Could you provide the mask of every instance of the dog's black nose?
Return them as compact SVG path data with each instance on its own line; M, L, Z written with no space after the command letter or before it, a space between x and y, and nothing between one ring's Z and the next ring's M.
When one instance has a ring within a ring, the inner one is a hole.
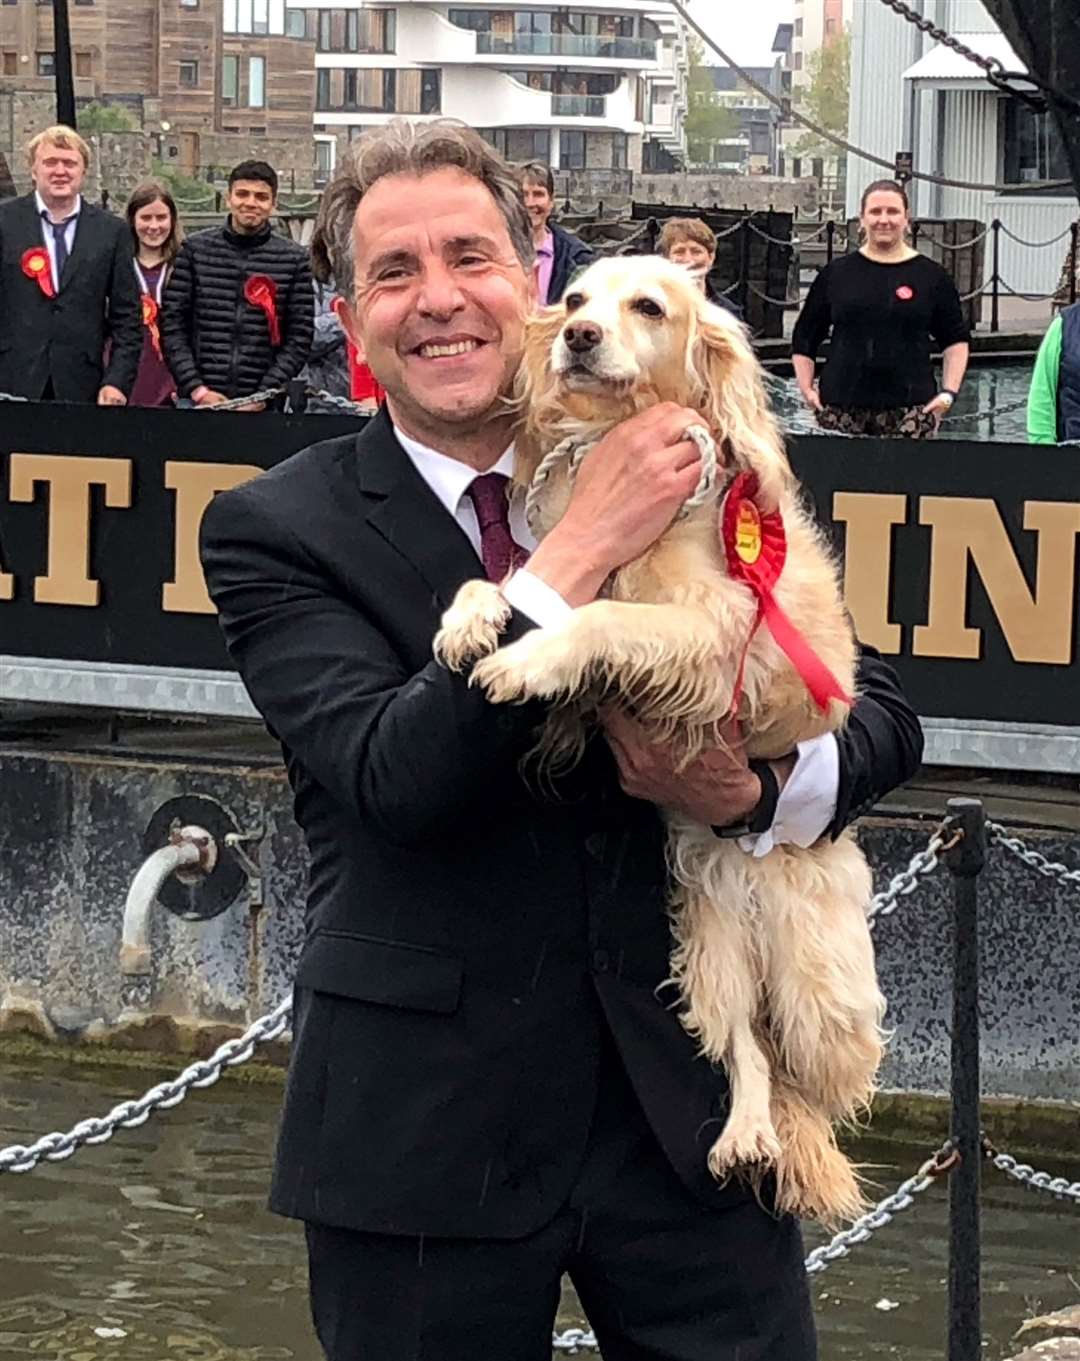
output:
M573 353L583 353L596 348L601 342L603 337L601 329L597 325L583 321L567 325L564 330L563 335L568 349Z

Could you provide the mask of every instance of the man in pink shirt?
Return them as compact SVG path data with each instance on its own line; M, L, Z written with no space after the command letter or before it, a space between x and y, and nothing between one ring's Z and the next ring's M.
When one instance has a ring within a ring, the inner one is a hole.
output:
M594 252L576 236L552 223L550 217L554 207L554 178L551 168L537 161L522 167L522 194L532 223L536 256L537 292L541 304L553 304L561 299L571 278L594 259Z

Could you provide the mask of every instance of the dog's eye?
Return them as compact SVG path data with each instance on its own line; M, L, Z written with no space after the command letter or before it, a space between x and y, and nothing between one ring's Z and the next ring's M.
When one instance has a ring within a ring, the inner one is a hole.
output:
M658 318L663 317L664 313L662 307L650 298L638 298L632 305L633 310L643 315L653 318Z
M575 311L584 305L585 299L581 293L574 293L567 295L564 299L564 304L567 311Z

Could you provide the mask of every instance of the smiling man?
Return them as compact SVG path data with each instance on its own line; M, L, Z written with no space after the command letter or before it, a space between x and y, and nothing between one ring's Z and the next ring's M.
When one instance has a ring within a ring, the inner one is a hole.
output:
M73 129L59 124L37 134L27 146L33 192L0 205L0 391L29 398L124 405L133 385L142 344L142 329L137 288L131 265L130 237L122 220L83 200L80 190L89 164L89 148ZM111 340L108 365L102 361Z
M507 487L515 414L508 400L535 294L532 231L515 175L477 134L452 123L390 123L357 141L324 196L313 248L319 273L332 273L346 299L345 324L388 395L385 409L358 435L317 444L211 504L203 521L203 564L229 647L258 709L281 742L311 860L305 941L296 974L294 1042L271 1206L306 1223L314 1322L328 1361L548 1361L562 1274L571 1276L608 1361L812 1361L815 1346L798 1224L771 1214L745 1184L712 1180L705 1157L728 1107L726 1077L698 1055L662 989L671 949L661 803L746 837L753 848L836 833L860 806L910 773L921 749L917 723L880 660L866 660L850 735L810 756L792 753L770 778L750 771L736 740L676 773L670 752L648 746L625 719L612 746L598 737L552 792L521 773L544 713L537 705L494 707L466 680L432 661L432 639L460 584L482 575L502 582L513 611L504 642L595 597L610 572L656 540L699 480L697 448L683 437L695 413L665 404L626 421L584 460L568 512L537 548Z
M270 219L276 207L278 183L276 172L265 162L250 159L236 166L229 176L227 202L230 217L224 226L190 236L181 245L164 297L161 331L165 357L181 396L200 406L207 406L279 386L298 375L307 360L314 333L314 304L310 269L305 249L273 231Z

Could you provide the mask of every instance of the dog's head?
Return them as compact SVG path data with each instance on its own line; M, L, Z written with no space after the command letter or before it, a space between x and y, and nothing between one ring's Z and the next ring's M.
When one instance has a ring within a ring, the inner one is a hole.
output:
M709 303L686 270L654 255L599 259L572 282L561 304L545 309L529 321L519 385L527 436L543 445L565 433L567 420L601 431L660 400L674 402L698 411L717 441L727 440L735 464L758 473L765 499L774 503L791 475L762 383L759 367L742 325L728 312Z

